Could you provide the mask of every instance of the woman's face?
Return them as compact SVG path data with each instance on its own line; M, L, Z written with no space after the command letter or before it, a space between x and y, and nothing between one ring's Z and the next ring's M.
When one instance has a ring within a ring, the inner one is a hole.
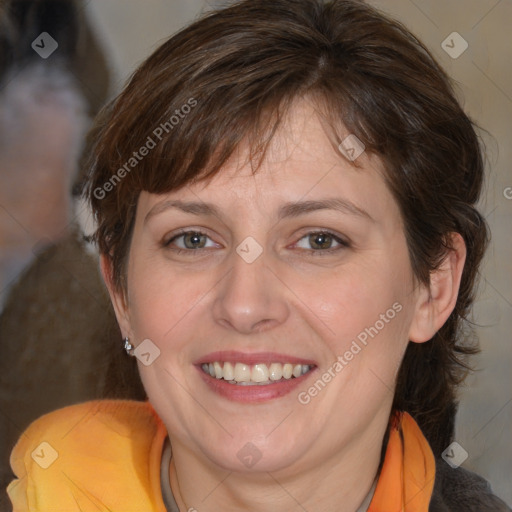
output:
M355 167L333 148L312 106L298 102L273 140L262 166L253 177L242 148L210 183L195 184L165 195L140 194L127 269L127 308L117 299L117 313L124 333L138 349L140 375L151 403L166 425L175 451L182 447L196 460L232 471L301 471L362 447L380 449L393 398L395 376L407 344L418 301L398 206L384 183L380 161L364 152L357 159ZM214 377L204 370L213 362ZM302 376L286 378L291 370ZM227 380L247 381L236 385Z

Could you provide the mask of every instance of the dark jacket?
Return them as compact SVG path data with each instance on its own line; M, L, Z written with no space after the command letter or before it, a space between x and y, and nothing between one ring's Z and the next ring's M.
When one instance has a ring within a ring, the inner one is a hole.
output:
M436 459L436 476L434 488L429 508L429 512L511 512L512 510L507 504L493 494L489 483L484 479L476 474L462 468L454 469L450 466L442 459Z

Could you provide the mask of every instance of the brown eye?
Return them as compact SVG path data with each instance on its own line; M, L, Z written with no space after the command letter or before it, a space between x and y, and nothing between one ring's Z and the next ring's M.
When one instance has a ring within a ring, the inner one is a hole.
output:
M331 245L333 240L332 236L326 233L315 233L309 235L309 242L314 249L329 249Z
M349 243L330 232L324 231L315 231L307 234L298 241L297 245L312 254L327 254L341 250L341 249L349 247ZM310 247L305 247L303 243L300 243L305 240L307 242L304 244ZM333 243L338 245L333 247Z

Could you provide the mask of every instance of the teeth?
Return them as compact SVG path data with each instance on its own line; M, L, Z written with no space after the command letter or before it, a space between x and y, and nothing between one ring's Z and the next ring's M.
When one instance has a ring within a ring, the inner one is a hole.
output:
M231 363L227 362L223 364L223 373L222 377L226 380L230 381L234 380L234 369Z
M223 376L223 369L219 362L214 362L215 377L220 380Z
M237 382L249 382L251 379L251 371L250 366L241 363L237 363L235 364L234 373L234 380Z
M272 381L276 381L281 379L283 375L282 366L281 364L276 363L272 363L269 368L270 378Z
M264 364L258 364L253 366L251 374L251 378L250 380L256 383L266 382L269 381L269 371L268 367Z
M272 363L269 365L261 363L252 366L241 363L233 364L229 362L220 362L216 361L212 363L205 363L201 366L204 372L217 379L223 379L233 384L244 385L264 385L284 379L288 380L293 377L297 378L307 373L311 370L312 366L309 365Z

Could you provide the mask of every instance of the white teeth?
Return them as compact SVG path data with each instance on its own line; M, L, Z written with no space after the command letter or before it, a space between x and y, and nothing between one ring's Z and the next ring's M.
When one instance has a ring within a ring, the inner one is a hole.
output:
M214 362L215 377L220 380L223 376L223 371L222 367L219 362Z
M269 380L269 370L266 364L258 364L253 366L251 374L251 381L258 383L263 382L265 382Z
M272 363L269 368L270 380L275 381L279 381L282 377L282 365L277 363Z
M289 379L292 377L293 371L293 365L291 364L286 364L284 365L283 366L283 376L285 379Z
M251 366L243 363L235 363L214 361L216 362L202 364L203 371L212 377L219 379L223 379L233 384L244 385L264 385L284 379L298 378L307 373L313 368L310 365L272 363L269 365L262 363Z
M234 373L234 380L237 382L247 382L251 381L251 369L249 365L246 365L241 363L237 363L235 364Z
M223 368L223 378L228 381L234 380L234 369L232 364L228 362L225 362Z

